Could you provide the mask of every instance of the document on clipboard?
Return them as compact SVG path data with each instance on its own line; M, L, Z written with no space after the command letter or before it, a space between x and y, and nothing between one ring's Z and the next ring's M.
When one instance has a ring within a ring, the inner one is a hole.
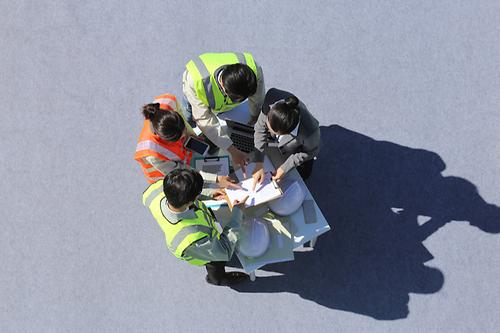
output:
M266 155L263 162L263 167L265 172L275 172L276 170L271 161ZM246 167L246 172L248 177L253 174L256 164L255 162L251 162L253 163L249 163ZM241 168L237 168L239 169L235 170L235 174L238 179L238 180L242 180L246 178L244 176Z
M224 176L229 174L229 156L216 156L212 157L198 157L194 158L193 166L196 170L219 175L224 175Z
M250 207L258 205L281 197L283 193L281 189L273 179L272 181L272 176L270 172L266 172L264 180L261 184L257 184L254 190L252 190L253 182L253 178L249 178L242 181L238 184L243 188L239 189L231 189L227 188L226 193L230 204L236 200L242 201L247 195L249 197L245 202L245 207Z

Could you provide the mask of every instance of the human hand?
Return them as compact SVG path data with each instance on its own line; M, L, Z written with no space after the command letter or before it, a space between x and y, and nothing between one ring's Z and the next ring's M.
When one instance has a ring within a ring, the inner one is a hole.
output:
M232 204L234 206L232 207L237 206L242 206L246 201L249 197L248 195L246 196L241 200L235 199Z
M281 180L285 174L284 170L280 167L279 167L273 175L272 178L272 180L277 181Z
M216 189L212 194L212 198L219 201L224 200L225 200L226 196L226 194L224 190L222 189Z
M217 181L220 186L220 187L225 188L237 189L241 189L241 186L237 184L236 185L236 180L235 180L229 176L217 176Z
M229 152L234 165L239 165L242 169L244 179L245 178L247 177L246 170L247 158L247 154L243 152L238 149L233 145L228 148L228 152Z
M258 162L255 164L255 168L252 175L253 179L252 191L254 191L257 184L259 184L263 182L265 175L265 173L263 168L263 164L262 162Z
M235 223L235 225L228 228L227 235L228 238L231 242L236 243L241 237L241 232L242 234L241 228L238 223Z

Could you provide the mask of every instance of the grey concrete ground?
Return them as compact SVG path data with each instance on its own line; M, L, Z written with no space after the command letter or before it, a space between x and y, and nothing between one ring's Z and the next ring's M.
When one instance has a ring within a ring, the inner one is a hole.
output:
M209 1L0 1L0 59L1 143L0 332L257 332L497 332L500 321L500 211L500 65L500 3L496 1ZM324 147L309 185L334 230L321 238L314 252L298 253L294 262L266 267L256 282L233 289L206 285L203 270L178 261L167 252L161 231L139 200L146 184L132 157L141 125L140 106L162 92L180 93L180 77L185 63L200 52L251 50L264 69L267 86L288 89L301 98L321 122Z

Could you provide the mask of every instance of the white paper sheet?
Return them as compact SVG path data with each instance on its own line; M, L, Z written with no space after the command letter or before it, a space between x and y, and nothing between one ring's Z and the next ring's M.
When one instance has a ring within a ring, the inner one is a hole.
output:
M246 168L247 177L244 177L241 167L234 171L236 176L239 180L242 180L246 178L251 177L255 168L256 164L252 162L247 165ZM265 155L263 163L263 167L265 172L275 172L275 168L272 163L270 159L266 156Z
M279 187L277 187L276 183L271 180L271 174L266 172L264 181L260 184L257 184L254 190L252 190L253 182L253 178L249 178L239 183L243 189L226 189L226 191L228 198L231 203L237 200L241 201L247 196L249 196L245 203L245 207L249 207L261 204L280 197L282 193Z

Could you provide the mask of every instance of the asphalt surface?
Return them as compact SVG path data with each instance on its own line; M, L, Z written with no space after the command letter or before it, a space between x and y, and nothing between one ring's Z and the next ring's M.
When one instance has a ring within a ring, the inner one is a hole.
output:
M167 1L138 2L122 1L0 1L0 64L1 140L0 325L0 332L256 332L497 332L500 322L500 174L500 5L498 1L387 1L249 1ZM268 266L258 273L257 281L233 288L207 286L202 269L177 261L166 249L161 231L140 201L146 183L132 156L141 126L140 107L162 92L180 93L181 77L186 61L202 52L251 51L264 70L266 85L291 91L303 100L322 125L323 148L308 185L333 229L320 238L314 251L297 253L294 262Z

